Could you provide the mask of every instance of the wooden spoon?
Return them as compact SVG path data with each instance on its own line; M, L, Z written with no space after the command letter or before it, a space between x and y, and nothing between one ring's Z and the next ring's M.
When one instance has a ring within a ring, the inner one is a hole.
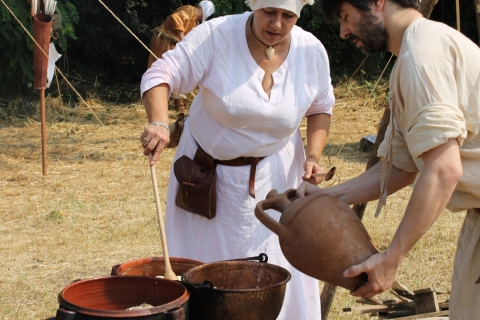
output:
M324 181L329 181L334 175L336 171L336 167L332 167L327 173L323 173L313 174L310 176L315 177L324 177Z
M157 182L156 173L154 165L150 166L150 170L151 174L155 200L157 215L159 223L163 250L165 270L164 278L171 280L178 280L176 275L172 269L171 266L168 251L167 243L166 239L164 226L163 219L161 212L160 202ZM153 155L149 155L149 159L150 161Z

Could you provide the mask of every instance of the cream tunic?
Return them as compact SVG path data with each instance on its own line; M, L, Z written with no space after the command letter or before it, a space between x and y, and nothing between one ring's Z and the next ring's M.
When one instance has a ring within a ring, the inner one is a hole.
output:
M475 284L480 274L480 214L471 208L480 208L480 50L477 45L455 30L443 24L421 18L415 22L405 31L399 56L391 75L390 84L390 100L395 130L392 141L394 166L409 172L422 172L423 164L421 154L445 143L448 139L455 138L459 142L463 173L447 206L450 211L458 211L469 209L460 233L455 256L450 299L450 320L477 319L480 312L480 284ZM390 126L377 154L385 157L391 132Z
M245 26L250 13L214 19L197 27L178 45L153 64L143 77L141 87L142 93L159 83L168 83L171 91L182 93L189 92L198 85L200 90L191 107L175 158L185 155L193 158L196 148L195 140L214 158L224 160L245 156L267 156L257 166L255 182L255 200L248 195L249 166L237 167L217 166L217 216L211 220L187 212L175 206L175 199L178 183L172 171L170 175L166 214L166 231L171 256L192 258L205 262L209 262L267 254L270 263L284 267L291 272L292 277L287 287L284 303L279 319L321 319L318 281L301 273L290 265L281 252L278 237L259 222L254 213L255 204L264 199L270 190L276 189L280 192L297 187L301 180L305 158L303 144L298 128L303 116L319 113L330 114L334 103L333 89L330 82L328 58L323 45L312 35L297 27L292 28L291 46L286 60L273 75L274 82L270 99L261 86L264 73L251 56L246 41ZM270 215L278 221L280 214L273 210Z
M480 48L470 40L455 30L441 23L431 21L422 18L414 22L405 32L399 56L390 77L390 106L395 112L394 118L395 130L392 147L394 166L409 172L423 172L423 163L419 155L443 144L450 138L456 138L460 145L460 153L464 173L457 186L447 206L450 211L458 211L480 207ZM385 157L392 126L388 126L384 140L379 148L378 155Z

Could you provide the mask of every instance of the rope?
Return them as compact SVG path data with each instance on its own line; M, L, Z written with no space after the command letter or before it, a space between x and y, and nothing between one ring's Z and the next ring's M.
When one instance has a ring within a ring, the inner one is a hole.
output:
M390 58L387 63L378 79L377 80L371 92L371 95L369 96L373 96L374 91L376 88L379 82L387 68L391 60L392 60L393 54L390 57Z
M101 125L102 127L107 128L95 113L88 103L84 100L78 92L61 71L49 57L48 55L39 44L25 27L22 23L4 1L5 0L0 0L4 5L10 13L23 29L26 33L40 49L43 53L54 66L57 72L63 77L66 82L72 89L78 97L87 107L93 115ZM130 157L127 152L123 149L121 144L115 138L111 138L116 142L127 157L129 159L134 163L136 163Z
M354 72L350 77L349 80L350 81L356 73L361 67L368 58L371 55L366 55L366 57L364 59Z
M142 46L146 48L153 57L155 57L155 59L159 59L158 58L143 42L127 27L112 11L100 0L98 0L106 9L106 10L110 12L117 21L129 32L130 32L133 37L139 41Z

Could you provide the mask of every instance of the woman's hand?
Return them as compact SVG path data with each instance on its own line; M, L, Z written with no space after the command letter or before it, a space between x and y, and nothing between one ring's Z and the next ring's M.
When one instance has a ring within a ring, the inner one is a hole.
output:
M170 136L168 131L166 127L150 124L146 126L144 131L140 137L140 140L144 149L143 154L146 156L152 154L150 161L150 165L153 166L158 160L163 150L170 140Z
M168 126L169 117L168 114L168 107L169 87L167 83L163 83L152 88L145 92L142 97L148 119L150 123L146 127L140 138L140 140L144 149L144 155L147 156L151 154L150 165L153 166L158 160L160 155L165 147L170 141L170 130Z
M302 178L303 181L307 181L311 183L316 185L323 181L324 180L324 176L318 177L313 177L312 174L319 174L323 173L323 169L319 166L316 160L307 158L304 164L304 168L305 172L304 176Z

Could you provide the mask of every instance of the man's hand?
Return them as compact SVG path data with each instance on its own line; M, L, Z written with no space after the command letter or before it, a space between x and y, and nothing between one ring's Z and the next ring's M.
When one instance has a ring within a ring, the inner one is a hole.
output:
M368 283L362 286L350 294L359 297L370 298L375 295L383 292L390 288L395 280L395 275L399 262L397 258L393 257L389 257L387 253L383 251L383 253L374 254L368 259L362 263L351 267L346 270L343 275L346 277L354 277L362 273L366 273L368 276Z
M304 197L312 194L321 193L322 191L323 190L308 181L303 181L297 189L296 192L296 196L300 198L300 197Z

